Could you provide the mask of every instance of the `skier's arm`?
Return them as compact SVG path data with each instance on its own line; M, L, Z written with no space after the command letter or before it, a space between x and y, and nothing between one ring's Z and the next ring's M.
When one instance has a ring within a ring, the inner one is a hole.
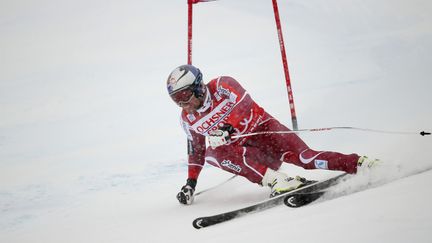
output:
M183 126L188 136L188 141L187 139L188 147L188 177L186 181L186 185L182 187L180 192L176 195L180 203L185 204L192 204L194 197L194 193L197 182L198 177L200 173L205 162L204 160L206 147L205 142L205 137L194 132L190 130L186 123L183 122Z
M203 166L205 162L205 152L206 150L205 137L194 132L191 132L193 140L188 140L188 179L195 180L195 182L198 178Z

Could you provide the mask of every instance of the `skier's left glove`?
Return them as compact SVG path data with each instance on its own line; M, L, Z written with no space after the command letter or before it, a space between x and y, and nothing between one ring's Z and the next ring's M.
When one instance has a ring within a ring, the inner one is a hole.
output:
M197 182L197 180L195 179L187 179L187 184L182 187L180 192L177 194L177 198L180 203L182 204L189 205L193 203L194 197L194 193Z

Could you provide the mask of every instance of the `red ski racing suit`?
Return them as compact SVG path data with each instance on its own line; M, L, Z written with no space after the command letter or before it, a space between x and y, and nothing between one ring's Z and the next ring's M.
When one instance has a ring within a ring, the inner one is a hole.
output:
M356 154L347 155L335 152L325 151L316 151L309 148L295 133L283 134L265 134L233 139L227 144L216 148L206 147L205 138L210 130L216 130L229 123L234 129L234 135L248 134L254 132L285 131L291 131L270 115L254 101L244 88L235 80L235 79L225 76L211 80L207 85L207 93L202 107L192 114L183 111L181 115L181 123L188 137L188 179L197 179L205 162L234 174L240 175L255 183L260 183L268 167L276 171L281 166L282 162L290 163L308 169L318 169L339 170L354 174L357 169L357 162L360 157Z

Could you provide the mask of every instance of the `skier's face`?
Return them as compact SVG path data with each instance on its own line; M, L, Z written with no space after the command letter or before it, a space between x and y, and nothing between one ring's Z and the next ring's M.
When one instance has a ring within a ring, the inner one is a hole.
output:
M189 102L185 103L178 104L182 107L182 109L186 111L188 113L192 113L199 109L202 105L202 103L201 99L198 98L193 95L192 95Z

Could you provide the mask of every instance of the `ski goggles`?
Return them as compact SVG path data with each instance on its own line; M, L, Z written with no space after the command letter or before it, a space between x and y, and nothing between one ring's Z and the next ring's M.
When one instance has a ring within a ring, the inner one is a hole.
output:
M180 106L187 104L191 101L194 94L193 90L190 88L186 88L188 89L181 90L171 94L171 98Z

